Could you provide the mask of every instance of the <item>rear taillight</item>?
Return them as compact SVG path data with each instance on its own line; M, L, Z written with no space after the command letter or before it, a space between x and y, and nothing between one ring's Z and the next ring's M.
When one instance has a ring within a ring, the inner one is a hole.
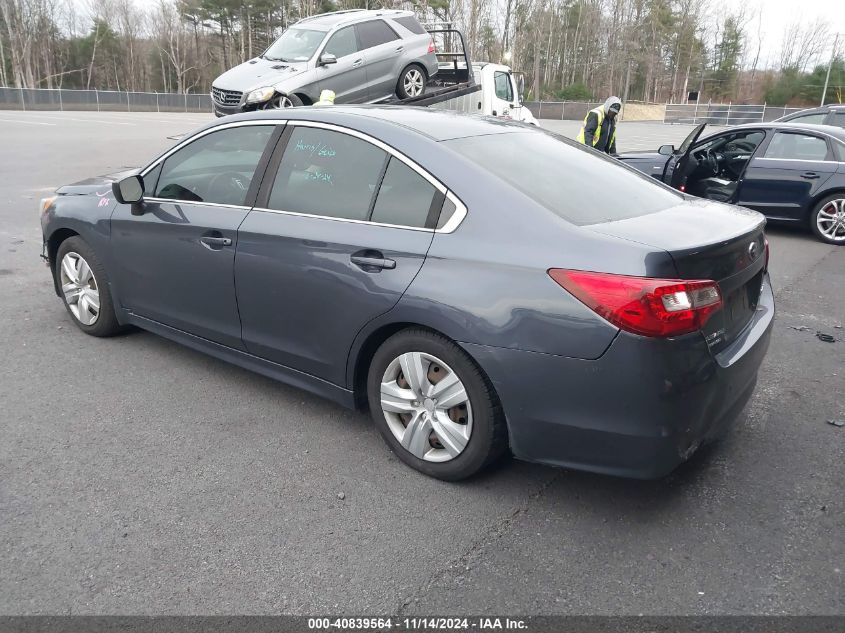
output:
M561 269L550 269L548 273L557 283L598 314L621 329L640 335L654 337L666 337L680 335L701 330L711 315L722 307L722 299L718 284L714 281L698 280L692 281L649 278Z
M431 54L432 53L436 53L436 47L435 42L433 38L432 39L431 37L427 53Z

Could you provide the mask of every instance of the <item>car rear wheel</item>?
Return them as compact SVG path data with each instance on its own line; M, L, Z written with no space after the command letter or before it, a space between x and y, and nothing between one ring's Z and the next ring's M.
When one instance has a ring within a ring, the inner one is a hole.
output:
M396 94L401 99L406 99L420 96L424 94L426 81L425 73L419 66L411 65L401 73L397 86Z
M451 481L467 478L478 472L502 454L507 445L504 417L493 388L469 356L446 338L426 330L410 329L396 334L382 344L373 357L368 374L368 401L373 418L384 439L401 460L413 468L435 478Z
M832 244L845 244L845 193L838 193L821 200L811 214L810 221L812 231L820 240Z
M56 257L56 273L63 301L75 324L84 332L93 336L104 337L114 335L122 330L115 316L108 280L104 267L86 242L81 237L71 237L60 244Z

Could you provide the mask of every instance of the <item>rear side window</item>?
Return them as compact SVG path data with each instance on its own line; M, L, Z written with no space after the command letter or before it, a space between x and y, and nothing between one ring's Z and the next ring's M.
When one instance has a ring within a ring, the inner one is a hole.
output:
M361 23L354 26L357 30L361 49L366 49L399 39L399 36L382 20L375 20Z
M374 222L420 228L425 227L436 191L435 187L415 171L393 156L389 163L376 200L371 219Z
M286 148L275 178L268 205L270 209L345 219L364 220L368 218L372 201L387 159L387 153L371 144L355 137L335 131L303 127L295 127Z
M156 188L155 197L169 199L232 205L243 205L255 170L274 128L271 124L230 128L210 133L178 150L164 161Z
M766 151L765 157L778 159L811 160L823 161L827 158L828 150L827 143L823 138L797 133L778 132L773 138Z
M636 171L573 142L542 131L503 133L449 140L445 144L557 215L576 225L594 224L641 216L668 208L682 202L682 196Z
M358 43L356 37L355 31L353 27L346 27L336 32L330 39L323 52L335 55L338 58L353 54L358 51Z
M405 17L395 18L393 20L413 33L418 34L424 34L427 32L425 30L419 22L414 16L409 16Z
M830 120L830 125L839 126L837 127L845 128L845 111L835 111L832 115L831 122Z

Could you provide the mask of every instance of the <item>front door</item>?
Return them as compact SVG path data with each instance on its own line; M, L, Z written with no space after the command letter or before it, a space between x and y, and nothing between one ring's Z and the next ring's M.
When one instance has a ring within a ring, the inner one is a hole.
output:
M276 126L267 124L230 127L201 136L177 150L145 174L145 199L133 210L132 205L118 205L111 219L111 238L114 252L119 253L113 275L121 305L134 314L231 347L243 348L234 285L234 260L238 228L249 212L248 196L256 168Z
M359 103L365 101L367 96L366 81L365 58L358 41L355 29L352 25L339 30L332 35L321 54L330 54L336 57L336 63L318 66L317 71L319 90L332 90L335 94L335 103Z
M811 133L778 131L771 139L762 156L755 156L747 167L739 189L737 204L754 209L772 218L803 221L809 208L809 203L826 181L836 172L838 166L825 138Z
M297 126L292 129L283 154L272 160L255 208L240 228L235 274L244 341L249 352L344 387L347 356L356 335L369 321L393 308L422 266L443 201L442 192L405 163L369 141L321 126Z

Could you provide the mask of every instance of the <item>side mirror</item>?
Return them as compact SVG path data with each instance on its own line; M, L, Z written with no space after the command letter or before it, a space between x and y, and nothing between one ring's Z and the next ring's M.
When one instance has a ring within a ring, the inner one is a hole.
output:
M671 156L675 153L675 149L673 145L668 144L660 146L658 150L658 154L667 156Z
M335 54L325 53L319 57L319 63L321 66L325 66L338 63Z
M112 183L112 193L119 204L132 204L140 202L143 198L144 188L143 178L139 175L133 175Z

